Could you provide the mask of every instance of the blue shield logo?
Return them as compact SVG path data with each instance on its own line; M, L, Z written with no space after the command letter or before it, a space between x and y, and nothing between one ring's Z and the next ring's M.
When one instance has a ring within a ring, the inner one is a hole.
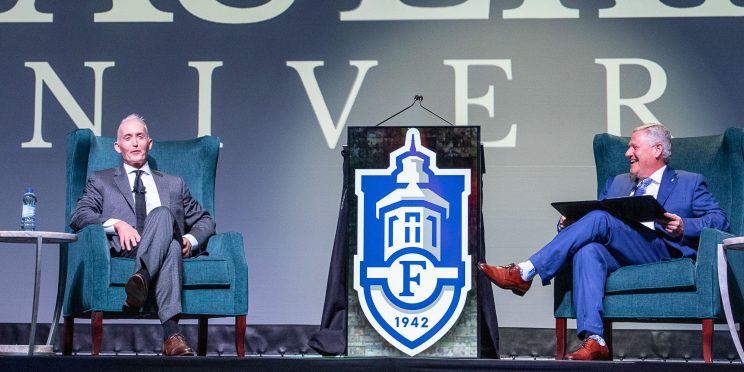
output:
M460 315L471 287L471 257L468 253L468 200L471 178L470 169L438 169L436 162L436 153L422 146L418 129L408 129L405 145L391 153L389 168L355 170L355 192L358 198L357 253L354 258L354 288L358 293L360 304L368 320L381 336L398 349L412 357L435 343L450 330Z

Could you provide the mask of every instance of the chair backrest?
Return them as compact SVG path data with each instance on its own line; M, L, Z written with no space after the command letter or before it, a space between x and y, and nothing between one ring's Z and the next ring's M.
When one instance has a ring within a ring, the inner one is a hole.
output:
M214 217L214 198L216 169L219 151L219 138L211 136L204 136L192 140L176 141L154 141L152 151L147 155L150 168L181 177L184 181L195 199ZM77 201L84 189L88 178L95 171L118 166L122 163L121 155L114 150L115 138L109 137L95 136L90 129L78 129L68 134L67 163L67 192L65 225L68 226Z
M738 235L744 235L744 128L732 128L727 129L722 135L697 137L677 138L672 138L672 156L669 165L676 169L689 171L702 174L706 177L708 187L728 216L732 233ZM628 147L629 137L621 137L608 134L599 134L594 137L594 152L598 185L597 190L598 196L609 177L628 172L629 165L624 155Z

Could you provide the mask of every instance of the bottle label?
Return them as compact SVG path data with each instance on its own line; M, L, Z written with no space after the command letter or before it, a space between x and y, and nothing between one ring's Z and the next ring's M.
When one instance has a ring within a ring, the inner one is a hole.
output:
M35 206L29 205L23 205L22 212L22 217L33 217L35 214Z

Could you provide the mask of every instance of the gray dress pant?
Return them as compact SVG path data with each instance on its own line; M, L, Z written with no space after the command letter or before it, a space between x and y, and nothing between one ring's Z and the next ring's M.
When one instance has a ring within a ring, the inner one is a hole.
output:
M181 301L182 275L182 234L176 224L172 212L166 207L161 206L152 210L147 216L139 245L136 249L130 252L135 254L135 273L143 267L147 269L151 277L149 288L154 288L154 292L159 318L162 323L182 312Z

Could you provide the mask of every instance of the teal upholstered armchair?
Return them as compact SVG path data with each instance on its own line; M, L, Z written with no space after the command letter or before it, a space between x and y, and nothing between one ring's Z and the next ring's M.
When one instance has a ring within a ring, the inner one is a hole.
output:
M700 173L706 177L709 189L717 199L729 218L731 233L710 229L704 230L701 236L696 260L683 258L650 264L622 267L610 275L606 283L603 310L606 338L611 342L612 322L621 321L678 323L678 322L702 324L703 356L706 362L712 362L712 339L714 322L722 322L723 315L717 275L716 256L717 245L725 238L744 234L744 167L743 128L728 128L723 135L673 139L670 167ZM627 161L624 157L629 138L600 133L594 137L594 149L598 186L598 195L608 177L627 172ZM556 359L564 359L566 347L566 319L576 317L571 288L571 270L565 270L555 279L554 294L557 345ZM738 313L736 321L741 323L744 319L744 314Z
M101 349L103 318L132 318L121 311L126 296L124 285L134 269L134 260L110 257L108 245L102 225L91 225L79 231L77 241L63 248L60 261L60 271L66 273L63 310L64 322L63 354L71 354L74 318L90 318L92 331L92 354L97 355ZM207 327L208 319L215 317L235 317L235 343L238 356L244 356L244 345L246 318L248 307L247 271L242 236L238 233L220 233L210 238L207 246L209 255L185 259L183 269L182 310L184 319L198 319L198 355L206 355ZM152 168L182 177L195 198L214 216L215 177L219 148L219 139L207 136L185 141L156 141L148 158ZM77 200L85 188L87 178L92 172L121 164L121 155L113 151L114 138L94 136L90 130L76 130L68 135L66 221L68 225ZM153 305L148 301L137 318L148 317L157 318Z

